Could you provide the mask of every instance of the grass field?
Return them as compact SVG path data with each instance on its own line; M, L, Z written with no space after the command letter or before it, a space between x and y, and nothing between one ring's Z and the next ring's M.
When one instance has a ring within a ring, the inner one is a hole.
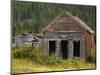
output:
M45 65L33 62L33 61L26 59L13 59L12 62L12 72L15 73L21 73L36 72L42 72L53 71L57 71L70 70L74 70L89 69L95 69L95 64L93 63L88 63L81 61L75 61L71 62L73 61L63 60L63 63L62 64L54 65Z
M95 69L96 67L96 66L95 62L87 62L83 60L77 59L71 60L67 60L66 58L66 60L61 58L57 59L55 55L49 55L44 52L45 51L39 48L34 49L30 48L14 48L16 49L12 49L12 56L13 54L12 59L12 71L13 75L15 73L22 73L37 72L41 72L56 71L62 71L67 70L65 71L72 70L78 70L91 69Z

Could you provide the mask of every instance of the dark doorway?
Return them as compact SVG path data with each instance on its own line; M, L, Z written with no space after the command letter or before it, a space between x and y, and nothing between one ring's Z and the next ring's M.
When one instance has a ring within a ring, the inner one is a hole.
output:
M56 49L56 41L49 41L49 54L51 54L55 53Z
M80 57L80 41L79 40L77 41L73 41L73 45L74 47L73 46L74 53L74 57Z
M61 49L62 57L65 59L67 59L68 47L68 41L66 40L61 40Z

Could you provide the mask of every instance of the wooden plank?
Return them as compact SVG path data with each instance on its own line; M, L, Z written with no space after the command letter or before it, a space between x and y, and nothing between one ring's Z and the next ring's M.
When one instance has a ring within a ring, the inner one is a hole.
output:
M68 40L68 59L73 59L73 40Z
M80 58L85 60L86 56L86 50L85 43L86 45L85 40L83 37L80 41Z
M60 49L60 40L57 40L56 43L56 52L55 53L56 57L60 57L61 50Z
M46 39L45 38L43 43L44 43L43 47L44 45L44 49L49 55L49 41Z

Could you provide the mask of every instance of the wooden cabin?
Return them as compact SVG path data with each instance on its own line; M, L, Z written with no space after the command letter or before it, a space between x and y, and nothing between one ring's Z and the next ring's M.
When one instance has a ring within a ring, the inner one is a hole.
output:
M64 58L65 59L72 59L76 57L78 57L82 59L87 59L90 54L90 51L94 48L95 48L94 38L93 35L94 31L89 27L84 22L78 18L79 17L74 16L68 12L66 11L63 12L59 15L48 25L43 29L41 33L43 37L43 42L42 40L43 44L44 50L46 50L47 53L50 54L54 53L57 57L61 57L60 56Z

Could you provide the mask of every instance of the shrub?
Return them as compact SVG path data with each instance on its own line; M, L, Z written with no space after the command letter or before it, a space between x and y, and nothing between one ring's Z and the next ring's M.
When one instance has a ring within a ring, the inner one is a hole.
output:
M31 56L32 48L24 47L20 47L22 48L15 48L13 51L13 57L16 58L31 58Z
M34 48L32 51L32 60L35 62L39 62L40 63L44 61L44 59L45 61L47 57L47 53L41 48Z
M48 56L46 61L45 59L45 64L48 65L56 65L57 64L57 60L54 54L53 54L49 56Z
M95 62L96 60L96 53L95 49L92 49L89 57L88 56L88 61L91 62Z
M95 49L92 49L91 51L91 55L92 61L94 61L95 63L96 59L96 53Z
M55 55L55 54L48 55L42 48L35 48L34 50L33 48L32 55L32 59L33 61L38 63L41 64L50 66L51 65L57 65L61 64L61 62L60 57L58 60Z

